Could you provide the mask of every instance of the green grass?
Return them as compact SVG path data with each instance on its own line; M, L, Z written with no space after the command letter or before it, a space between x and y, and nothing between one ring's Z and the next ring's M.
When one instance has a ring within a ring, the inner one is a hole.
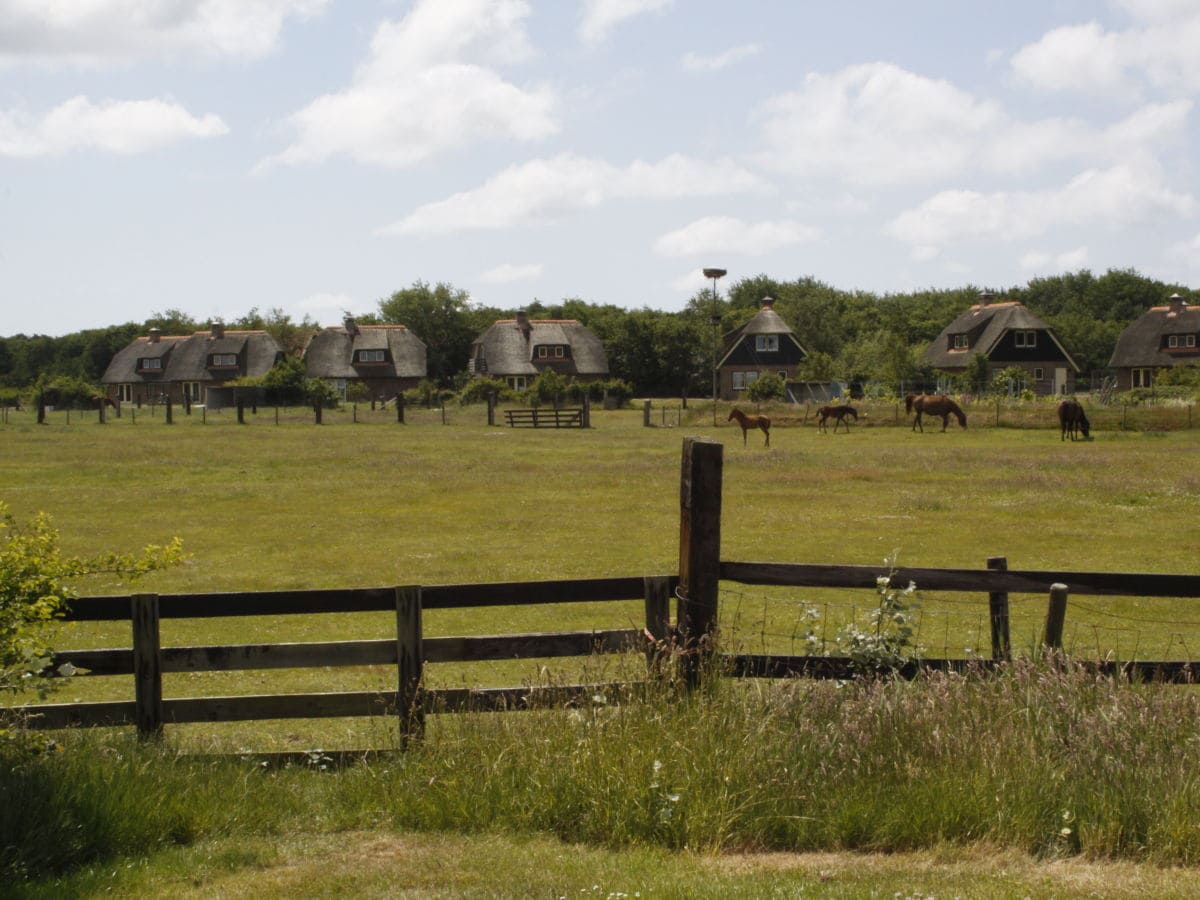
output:
M1200 473L1186 462L1200 445L1200 430L1141 432L1102 429L1087 443L1060 442L1050 403L1004 406L1000 421L1037 420L1048 427L992 427L985 404L972 408L970 429L913 434L894 405L868 406L851 434L819 435L807 410L778 407L771 449L754 434L743 448L739 429L700 406L680 428L643 428L640 410L594 411L591 431L487 428L482 407L450 407L443 427L440 411L409 408L405 426L389 411L330 411L319 428L307 412L262 410L239 427L232 411L164 420L160 408L106 424L53 412L46 427L15 415L0 431L0 496L20 519L42 509L52 514L68 551L131 549L180 535L192 557L185 566L149 578L138 588L174 592L509 581L670 573L677 567L680 446L684 434L709 435L725 443L723 550L724 559L881 565L895 551L902 565L982 568L988 556L1006 555L1011 569L1194 572ZM1066 645L1079 655L1191 659L1200 643L1200 613L1171 600L1078 598L1068 609ZM827 636L874 603L870 592L759 589L725 584L721 612L728 647L796 653L805 611L815 608ZM392 634L392 617L383 614L163 622L163 644L378 638ZM641 603L429 612L424 623L429 635L635 626L641 624ZM176 675L167 677L166 696L389 687L393 676L387 670L354 669ZM180 735L233 747L353 747L374 740L379 723L352 721L187 726ZM930 655L988 654L985 597L950 593L924 597L920 640ZM557 660L429 668L431 685L498 684L571 676L579 664ZM1037 645L1046 598L1013 597L1013 641L1019 652ZM68 628L61 646L129 646L128 625L112 624ZM128 678L76 679L58 699L114 699L132 696ZM79 586L84 593L124 593L130 585L97 582Z

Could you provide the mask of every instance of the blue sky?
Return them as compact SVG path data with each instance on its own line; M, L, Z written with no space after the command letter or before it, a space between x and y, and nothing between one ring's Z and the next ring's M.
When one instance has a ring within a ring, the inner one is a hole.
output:
M842 288L882 292L971 284L999 289L1063 271L1132 268L1165 281L1200 282L1200 129L1200 3L1195 0L865 0L858 2L636 0L0 0L0 334L72 332L179 308L202 320L276 308L329 325L418 280L450 282L484 304L507 308L568 297L629 307L680 308L703 285L702 266L726 267L730 280L762 273L785 281L810 275Z

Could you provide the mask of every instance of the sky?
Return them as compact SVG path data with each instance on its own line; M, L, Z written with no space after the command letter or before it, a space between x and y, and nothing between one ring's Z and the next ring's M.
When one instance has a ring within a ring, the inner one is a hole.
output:
M276 309L329 326L418 281L451 283L480 304L506 309L570 299L676 311L706 286L704 266L728 270L718 289L760 273L784 281L810 276L842 289L883 293L971 285L996 291L1062 272L1134 268L1148 277L1197 286L1200 269L1200 0L738 0L0 0L0 334L63 334L181 310L202 321Z

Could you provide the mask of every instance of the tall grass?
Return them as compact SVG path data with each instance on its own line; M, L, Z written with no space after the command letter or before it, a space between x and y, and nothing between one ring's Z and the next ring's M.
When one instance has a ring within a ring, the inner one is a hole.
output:
M80 735L62 752L4 764L0 776L0 873L36 877L93 861L206 838L368 829L549 832L568 840L615 847L893 851L984 843L1046 855L1076 855L1188 864L1200 860L1200 747L1193 734L1200 701L1192 689L1129 685L1067 666L1022 661L997 676L930 674L914 682L718 683L690 697L665 683L647 701L595 702L589 709L434 717L426 743L412 751L341 769L313 767L272 768L230 759L202 761L121 737Z

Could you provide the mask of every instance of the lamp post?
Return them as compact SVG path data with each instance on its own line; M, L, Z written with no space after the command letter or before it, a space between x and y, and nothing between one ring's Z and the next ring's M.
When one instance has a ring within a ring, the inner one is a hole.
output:
M716 426L717 422L718 375L717 364L718 341L719 333L720 317L717 313L717 280L727 274L726 269L716 268L703 268L704 278L711 278L713 282L712 293L712 312L709 320L713 327L712 370L712 393L713 425Z

